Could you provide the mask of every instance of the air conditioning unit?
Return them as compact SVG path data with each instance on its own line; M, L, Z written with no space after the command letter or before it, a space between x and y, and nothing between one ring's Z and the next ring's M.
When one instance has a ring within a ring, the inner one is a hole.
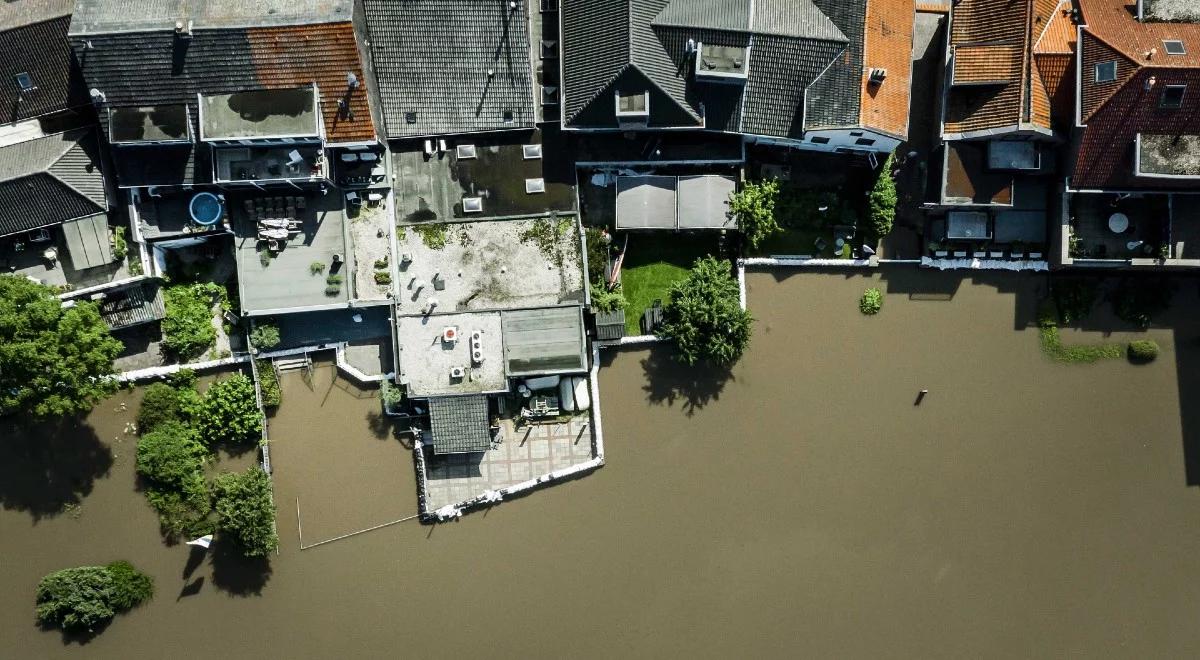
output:
M457 342L459 337L458 334L458 330L457 326L445 326L442 331L442 341L449 344L453 344Z
M461 379L465 377L465 369L461 367L452 367L450 370L450 379Z
M472 352L472 358L473 364L478 365L482 364L484 358L482 350L475 348Z

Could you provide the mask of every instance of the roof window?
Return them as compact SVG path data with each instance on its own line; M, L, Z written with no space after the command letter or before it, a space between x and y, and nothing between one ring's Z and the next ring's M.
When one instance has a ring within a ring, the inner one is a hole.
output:
M1183 41L1177 40L1164 40L1163 43L1164 49L1167 54L1177 56L1186 55L1187 51Z
M1160 99L1159 107L1167 109L1177 109L1182 107L1184 97L1187 87L1186 85L1166 85Z
M1095 82L1099 83L1115 81L1117 76L1117 62L1115 61L1102 62L1095 65Z
M28 92L35 89L31 75L27 72L22 72L15 75L15 79L21 92Z
M618 92L616 96L616 114L620 117L624 116L643 117L648 115L649 99L649 92Z

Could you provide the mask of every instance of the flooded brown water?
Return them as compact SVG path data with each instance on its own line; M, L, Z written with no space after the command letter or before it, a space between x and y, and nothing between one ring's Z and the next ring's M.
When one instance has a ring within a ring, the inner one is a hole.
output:
M1040 353L1030 322L1045 279L1007 274L981 279L897 269L869 277L812 273L749 276L750 305L758 320L752 350L727 378L673 367L661 350L610 354L601 373L608 465L592 475L435 528L406 523L300 552L293 503L301 499L306 542L415 511L412 466L404 446L373 420L374 398L318 368L311 388L289 374L283 407L272 425L281 547L265 578L207 560L185 579L189 553L160 544L153 515L132 488L131 441L113 444L129 414L114 410L130 393L101 405L91 417L95 432L70 436L92 459L70 462L69 474L28 459L21 470L55 479L51 494L91 484L77 515L32 515L51 506L13 486L1 485L0 656L125 658L201 653L226 657L935 657L1190 656L1200 640L1200 491L1199 427L1193 411L1200 363L1200 307L1195 282L1183 284L1167 328L1148 332L1164 347L1159 362L1138 367L1119 360L1085 367L1051 364ZM57 567L126 557L157 577L157 597L82 647L32 625L32 593L40 575ZM869 319L857 313L857 296L872 283L888 292L881 315ZM1067 332L1068 341L1103 339L1098 332ZM199 577L207 578L192 595L176 596ZM921 387L931 391L919 408L912 401ZM105 446L116 456L103 469Z

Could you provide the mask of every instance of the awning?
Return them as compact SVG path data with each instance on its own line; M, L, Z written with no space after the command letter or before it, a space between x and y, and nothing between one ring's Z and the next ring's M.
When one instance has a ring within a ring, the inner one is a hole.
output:
M112 254L106 213L90 216L66 222L61 226L74 269L80 270L110 264L115 260Z

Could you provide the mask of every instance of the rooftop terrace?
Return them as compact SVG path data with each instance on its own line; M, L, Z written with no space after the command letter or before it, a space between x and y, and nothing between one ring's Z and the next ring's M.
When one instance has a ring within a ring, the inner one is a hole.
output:
M471 394L506 391L508 387L504 366L501 315L498 311L427 316L401 316L396 319L396 339L399 349L399 381L407 385L409 394L416 397ZM480 332L481 360L475 360L472 355L472 333ZM446 328L455 328L457 341L444 341ZM451 373L454 369L462 369L462 376Z
M477 311L557 306L567 303L580 303L584 300L581 238L576 217L569 217L407 226L397 240L399 259L399 279L395 285L401 315L419 313L435 300L434 312Z

